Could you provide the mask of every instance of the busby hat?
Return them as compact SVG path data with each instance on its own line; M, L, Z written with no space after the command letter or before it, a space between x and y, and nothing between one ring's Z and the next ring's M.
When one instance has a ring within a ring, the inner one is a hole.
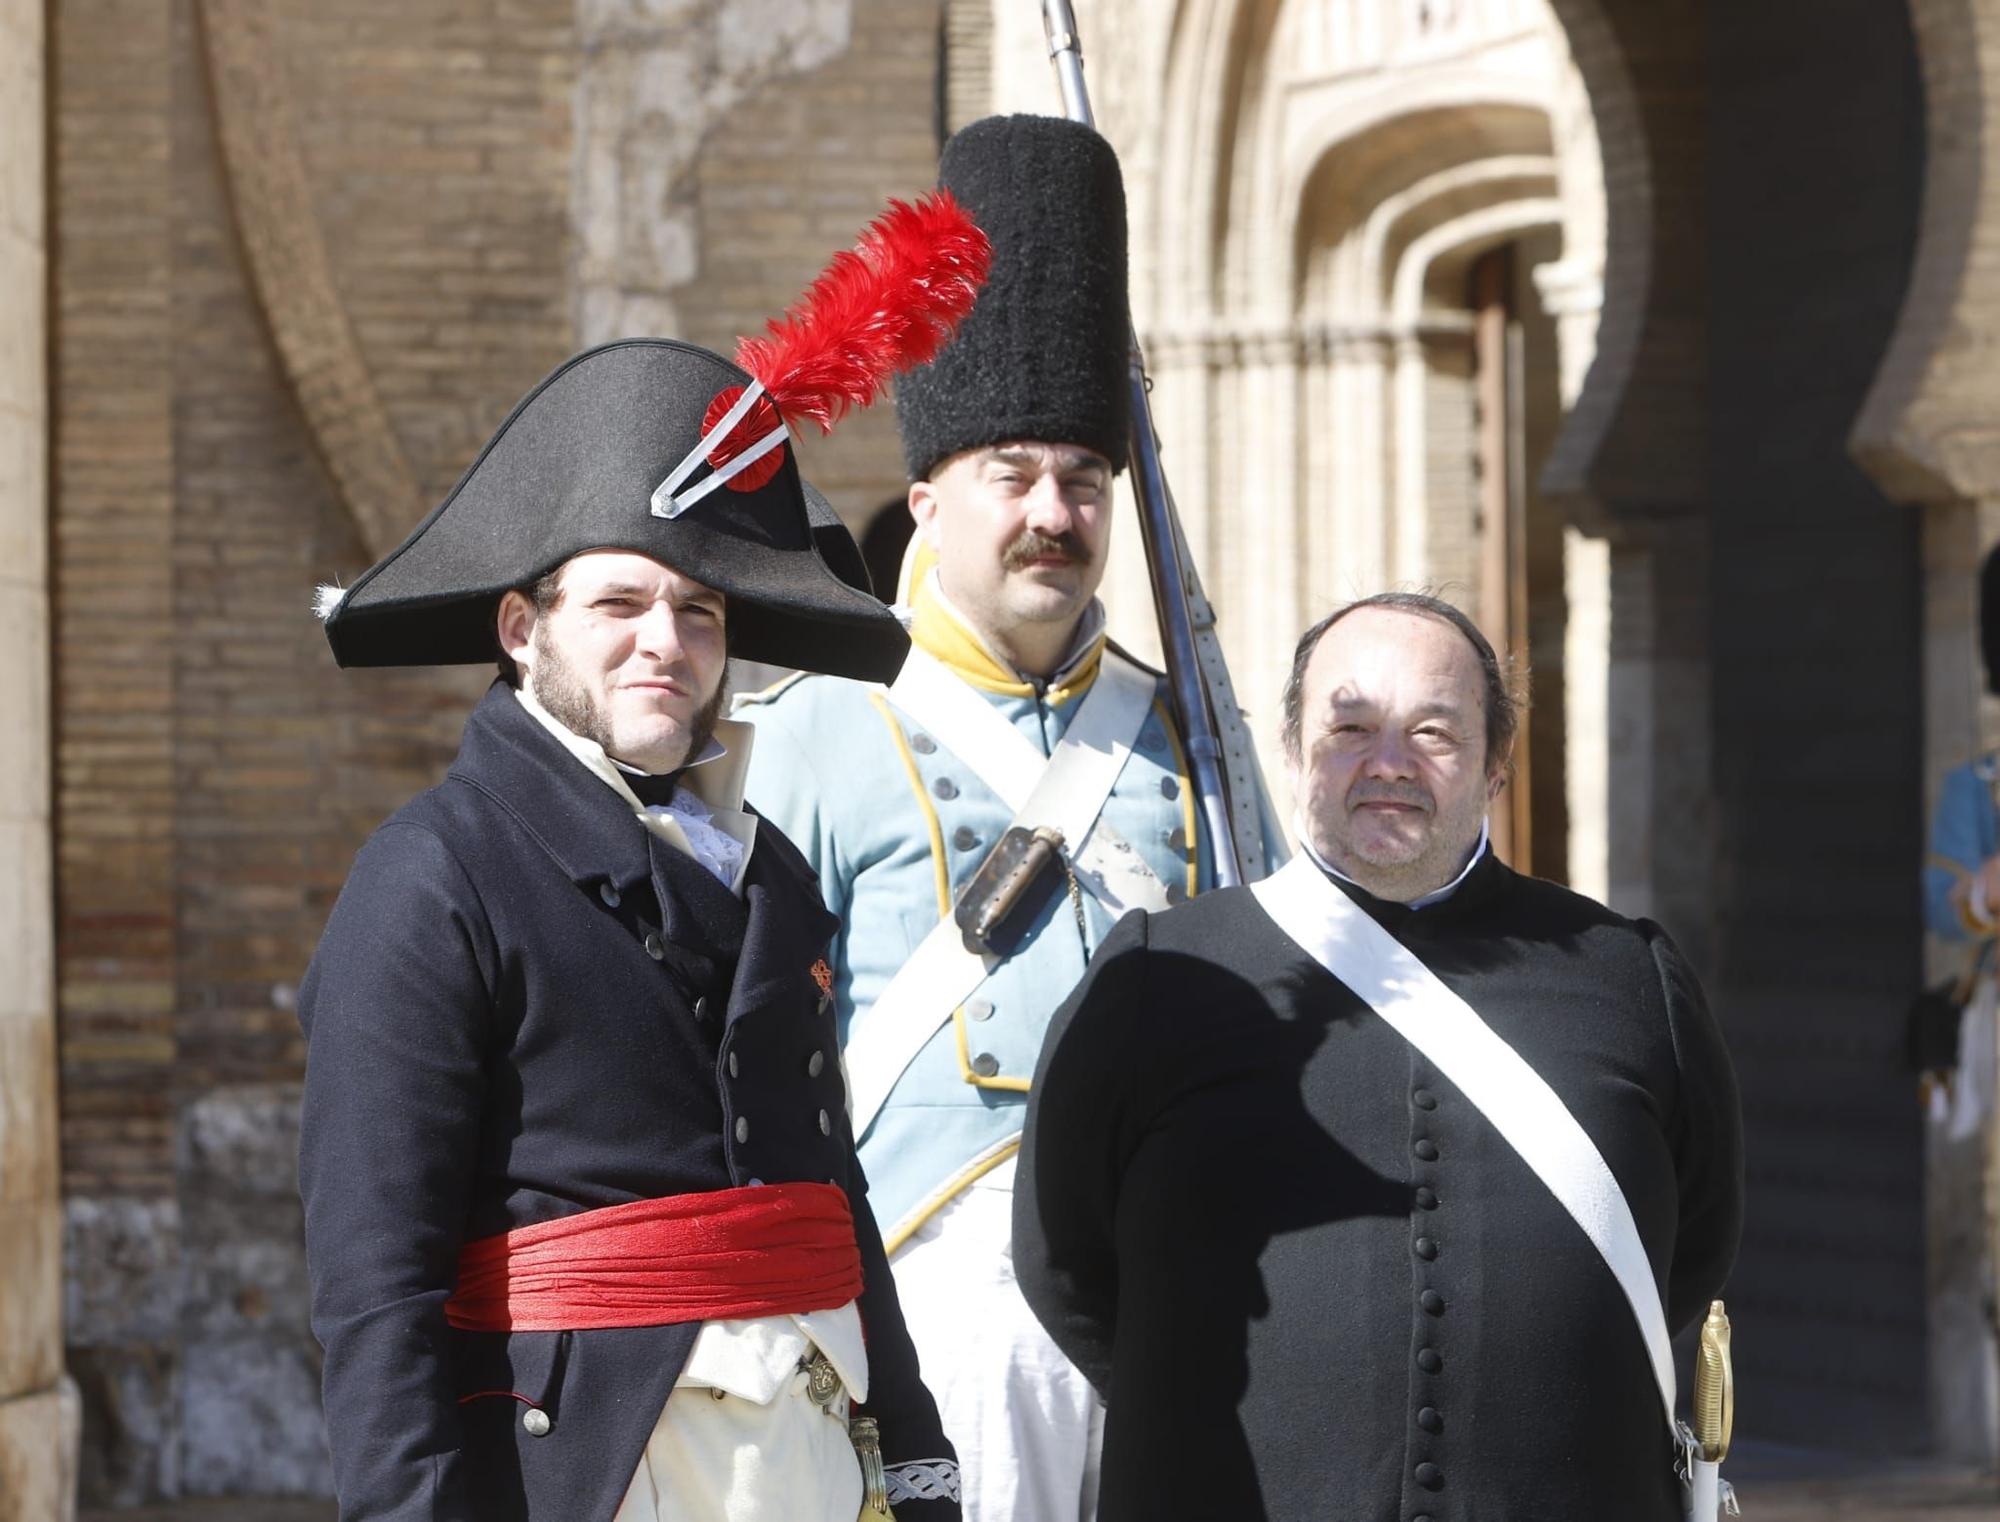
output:
M1127 452L1130 423L1126 208L1120 167L1112 147L1092 129L1060 118L1018 115L974 121L948 140L940 160L939 185L966 207L993 244L990 275L969 316L934 361L897 382L897 417L911 479L926 479L941 461L961 451L1020 439L1085 446L1122 468Z
M927 357L968 307L985 271L986 244L979 230L947 196L893 208L830 266L796 308L739 349L739 365L691 344L656 338L625 339L587 350L558 367L520 402L444 500L403 543L346 589L324 590L319 609L335 659L342 666L474 663L494 659L496 606L507 590L526 587L582 552L612 548L644 554L726 595L732 653L743 658L876 680L893 677L907 649L907 636L888 609L872 596L859 554L831 506L800 479L787 425L810 418L827 429L847 407L868 405L894 370Z

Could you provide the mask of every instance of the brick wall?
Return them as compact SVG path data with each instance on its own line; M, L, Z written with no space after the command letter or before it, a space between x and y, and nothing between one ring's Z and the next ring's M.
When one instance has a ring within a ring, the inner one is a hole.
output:
M1887 501L1847 457L1846 435L1883 355L1911 274L1924 155L1922 100L1908 15L1898 6L1846 6L1833 28L1818 5L1790 2L1712 9L1708 78L1710 559L1716 814L1712 995L1732 1041L1743 1089L1749 1164L1749 1227L1729 1294L1740 1324L1739 1409L1745 1429L1782 1440L1883 1449L1924 1443L1922 1156L1919 1110L1899 1061L1900 1016L1918 981L1922 777L1916 515Z
M57 0L53 7L54 258L57 895L69 1360L85 1397L84 1499L119 1506L179 1495L320 1493L328 1486L295 1196L298 980L358 843L398 803L442 775L481 672L336 672L307 609L316 581L351 578L451 484L517 397L571 349L593 276L583 233L593 204L574 133L601 87L579 38L610 9L591 0L168 0ZM655 26L663 48L702 33L714 98L677 123L689 177L659 206L627 184L625 205L642 234L691 209L692 258L654 272L665 298L624 306L631 329L673 332L723 349L779 311L890 194L911 195L933 181L938 4L815 2L802 40L771 58L734 32L757 6L697 7ZM856 518L902 484L887 408L808 448L808 465ZM663 124L624 99L639 136L623 149L642 172ZM401 482L410 500L353 499L357 482ZM30 563L29 545L0 537L8 567ZM0 446L14 418L0 390Z
M195 7L84 0L55 7L59 905L70 1358L86 1398L85 1500L128 1503L161 1496L322 1491L328 1480L317 1409L318 1353L307 1332L293 1160L301 1051L292 995L333 897L365 831L443 770L481 673L337 673L307 609L315 581L350 577L374 557L335 485L271 334L282 321L250 281L237 231L246 222L215 137L216 103ZM567 290L569 15L567 1L446 0L423 6L277 6L275 35L316 229L368 372L424 495L442 494L513 400L571 347Z

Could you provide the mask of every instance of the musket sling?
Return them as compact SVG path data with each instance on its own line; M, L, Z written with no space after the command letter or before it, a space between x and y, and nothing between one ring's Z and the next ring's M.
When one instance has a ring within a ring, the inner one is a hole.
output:
M1017 810L1008 827L1052 825L1063 832L1079 883L1116 914L1133 907L1164 908L1164 890L1133 850L1108 847L1098 817L1127 760L1153 701L1157 683L1152 675L1107 647L1094 683L1051 756L1045 758L989 704L922 650L914 648L887 696L894 707L931 734ZM986 977L995 961L966 950L956 923L946 914L854 1027L845 1051L854 1135L863 1136L910 1062Z
M1675 1414L1676 1379L1664 1307L1629 1204L1601 1153L1549 1084L1462 999L1339 889L1303 853L1251 890L1279 928L1445 1074L1534 1171L1589 1238L1625 1293L1648 1350L1668 1430L1680 1444Z

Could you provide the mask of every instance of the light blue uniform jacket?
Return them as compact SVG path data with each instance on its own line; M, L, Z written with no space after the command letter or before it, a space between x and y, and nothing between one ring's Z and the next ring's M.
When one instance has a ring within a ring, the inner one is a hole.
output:
M834 991L844 1039L935 925L1011 819L1013 811L962 761L890 707L880 687L812 674L740 701L735 715L757 726L746 797L802 850L818 871L824 901L843 923L834 951ZM859 1144L874 1208L890 1250L981 1172L1010 1156L1022 1129L1027 1091L1050 1019L1112 927L1113 917L1086 892L1078 899L1059 891L1042 904L1025 943L958 1010L938 1010L940 1027L906 1071ZM1213 884L1213 865L1162 688L1100 816L1141 854L1175 901ZM1053 704L1044 697L981 692L1043 755L1050 755L1090 689ZM1267 806L1265 836L1280 860L1284 850Z
M2000 848L2000 815L1996 814L1994 794L1996 757L1989 755L1952 769L1945 778L1932 821L1930 853L1923 876L1926 927L1945 940L1964 942L1974 938L1974 931L1949 897L1955 885L1976 870ZM1988 908L2000 914L2000 903Z

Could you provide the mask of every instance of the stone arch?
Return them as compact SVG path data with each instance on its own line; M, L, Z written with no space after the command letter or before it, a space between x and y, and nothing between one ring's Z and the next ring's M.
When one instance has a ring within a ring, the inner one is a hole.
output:
M1395 575L1423 576L1426 539L1408 521L1422 493L1402 489L1403 523L1396 522L1397 435L1407 475L1414 368L1430 343L1465 346L1465 313L1393 310L1392 270L1438 225L1503 203L1536 203L1509 225L1543 227L1557 202L1567 249L1594 278L1605 239L1602 191L1571 197L1564 182L1594 179L1596 134L1558 120L1566 62L1552 16L1538 3L1464 10L1465 28L1502 24L1502 32L1409 42L1422 23L1413 7L1297 4L1297 0L1175 0L1171 6L1100 0L1081 17L1100 121L1125 158L1133 207L1134 306L1156 378L1155 402L1185 520L1253 711L1275 712L1274 678L1311 607ZM1153 35L1128 56L1089 46L1110 29ZM1142 579L1114 566L1112 602L1144 600ZM1048 88L1022 47L1019 104ZM1582 308L1580 352L1587 356L1592 309ZM1148 114L1119 109L1145 96L1154 104ZM1396 428L1400 379L1405 424Z
M1993 314L2000 309L2000 187L1984 172L2000 143L2000 125L1986 105L2000 89L2000 67L1991 54L2000 33L2000 18L1968 0L1914 0L1911 9L1923 71L1928 124L1925 183L1915 263L1896 329L1850 435L1851 453L1892 499L1916 504L2000 499L2000 431L1991 406L2000 366Z
M1969 0L1913 0L1910 10L1922 72L1926 123L1925 174L1914 264L1896 327L1849 435L1849 453L1889 498L1922 510L1926 777L1932 790L1945 768L2000 740L1992 704L1983 702L1973 575L1982 555L2000 539L2000 433L1991 402L2000 381L2000 347L1994 315L2000 311L2000 187L1986 169L2000 151L2000 123L1989 105L2000 90L2000 65L1994 62L2000 19Z

